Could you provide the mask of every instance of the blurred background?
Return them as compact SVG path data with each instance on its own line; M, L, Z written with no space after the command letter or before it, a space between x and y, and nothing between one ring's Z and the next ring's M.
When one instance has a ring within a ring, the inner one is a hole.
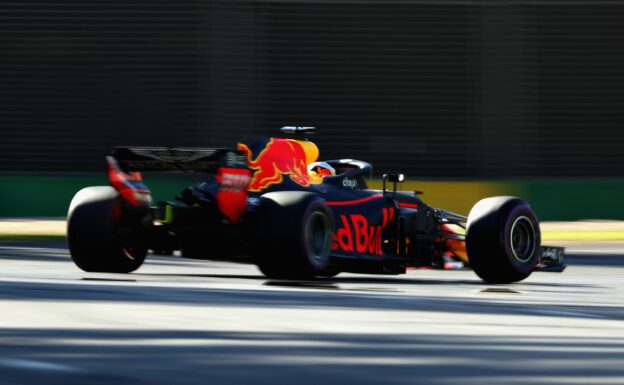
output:
M244 137L274 134L283 125L317 126L315 138L323 158L358 158L372 162L376 178L387 172L405 172L410 182L403 187L425 190L425 201L465 214L476 200L487 195L513 194L530 200L543 220L624 219L624 150L624 1L439 0L421 1L316 0L218 1L21 0L0 2L0 216L64 216L73 194L84 185L105 184L104 155L117 145L194 146L231 146ZM148 179L146 183L165 199L175 193L181 180L171 177Z

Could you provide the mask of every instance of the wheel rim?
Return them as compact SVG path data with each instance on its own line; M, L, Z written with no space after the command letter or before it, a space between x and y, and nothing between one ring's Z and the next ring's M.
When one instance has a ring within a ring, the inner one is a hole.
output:
M125 246L123 248L122 246L122 251L125 257L130 260L135 261L136 259L134 255L136 252L136 251L133 247Z
M510 246L514 259L522 263L526 263L531 260L535 250L536 244L536 235L535 228L532 221L527 216L521 216L516 218L511 227Z
M317 265L323 265L329 257L331 246L331 226L328 217L321 212L318 211L311 214L306 225L305 238L306 246L311 262Z
M142 247L139 242L128 239L121 242L121 249L123 256L127 259L131 261L136 261L140 259L143 252Z

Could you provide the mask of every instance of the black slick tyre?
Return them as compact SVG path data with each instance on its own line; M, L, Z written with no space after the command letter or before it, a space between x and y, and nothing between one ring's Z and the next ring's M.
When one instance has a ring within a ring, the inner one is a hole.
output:
M512 197L491 197L479 201L472 209L468 217L466 236L466 246L470 264L478 276L489 283L510 283L520 281L528 277L534 270L539 260L540 246L540 231L538 218L531 206L520 198Z
M145 259L147 250L138 239L129 238L124 239L117 233L122 214L122 207L119 195L114 188L107 186L96 186L82 189L74 197L70 205L67 222L67 239L71 257L75 264L81 269L88 272L100 272L129 273L139 268Z
M332 214L330 210L323 199L312 193L292 192L278 192L262 195L260 209L257 216L256 263L263 274L269 278L286 279L305 279L321 276L326 272L330 263L332 238L334 228Z

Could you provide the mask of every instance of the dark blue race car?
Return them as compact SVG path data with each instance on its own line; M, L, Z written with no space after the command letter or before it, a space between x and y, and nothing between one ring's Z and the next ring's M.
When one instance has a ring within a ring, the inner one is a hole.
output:
M517 197L490 197L477 202L467 217L429 206L419 198L419 192L396 191L403 175L383 175L383 190L368 189L366 182L372 173L370 163L349 159L318 161L319 150L314 143L304 138L311 127L285 127L281 131L297 137L264 138L248 143L239 143L236 149L192 148L118 147L106 158L111 186L87 187L76 194L70 205L68 217L68 243L72 258L78 267L89 272L132 272L142 265L149 250L159 254L172 254L177 250L186 258L238 261L256 264L267 277L296 279L333 276L341 272L376 274L402 274L409 268L450 268L469 265L483 280L494 283L509 283L524 279L537 269L560 271L564 269L562 248L541 246L538 217L528 203ZM143 182L141 173L150 171L191 171L199 180L168 201L152 203L151 192Z

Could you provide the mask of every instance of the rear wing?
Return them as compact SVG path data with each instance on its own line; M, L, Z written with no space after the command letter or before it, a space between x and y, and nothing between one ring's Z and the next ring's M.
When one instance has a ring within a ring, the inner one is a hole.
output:
M246 155L242 151L219 148L176 148L154 147L117 147L106 158L109 178L111 185L116 189L127 206L139 210L145 210L150 207L152 200L150 189L143 183L141 172L146 171L192 171L216 174L214 181L219 186L216 193L217 205L222 214L232 223L237 223L245 211L247 203L247 188L251 180L251 171L248 167Z
M178 148L156 147L116 147L111 154L115 159L123 171L128 172L155 171L192 171L212 173L216 173L220 167L237 168L247 168L247 162L246 157L241 151L222 148Z

